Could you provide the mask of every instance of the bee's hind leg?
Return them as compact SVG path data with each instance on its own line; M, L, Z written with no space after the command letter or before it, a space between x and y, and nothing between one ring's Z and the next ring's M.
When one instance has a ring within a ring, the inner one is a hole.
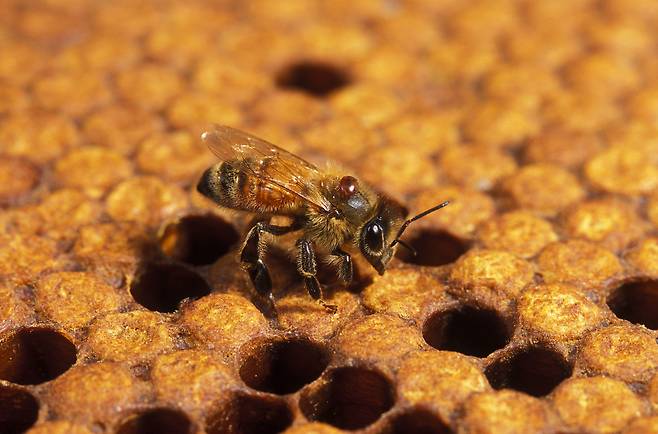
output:
M263 222L258 222L249 231L240 251L240 260L244 269L246 270L258 294L266 299L270 309L274 314L276 311L272 294L272 281L268 270L263 260L265 252L265 244L261 234L265 232L275 235L282 235L295 230L299 227L295 224L288 226L278 226Z
M312 243L310 240L302 238L297 241L298 252L297 261L297 267L300 274L304 279L305 286L312 298L316 300L329 312L334 313L337 311L337 306L325 302L324 299L321 286L316 276L317 272L317 265Z

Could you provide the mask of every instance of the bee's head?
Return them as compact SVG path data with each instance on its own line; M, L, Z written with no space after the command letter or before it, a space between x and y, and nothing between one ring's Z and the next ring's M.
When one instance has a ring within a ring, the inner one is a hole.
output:
M385 200L379 208L377 214L372 218L361 228L359 240L359 248L362 254L377 271L381 275L383 275L388 264L395 253L398 244L410 249L414 253L416 252L399 238L403 233L410 223L423 217L447 205L449 202L444 202L415 216L410 219L404 220L407 214L407 212L405 208L391 201Z

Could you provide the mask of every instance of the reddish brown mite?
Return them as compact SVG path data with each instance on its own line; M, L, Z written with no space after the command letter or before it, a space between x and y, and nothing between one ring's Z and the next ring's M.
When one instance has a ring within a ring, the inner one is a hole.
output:
M261 235L265 232L276 236L299 231L301 236L297 241L297 268L310 295L329 310L336 311L336 306L325 303L321 287L316 276L317 268L316 251L336 266L339 278L349 284L353 277L353 265L349 251L360 252L379 274L383 274L399 244L411 248L399 240L407 226L412 222L447 205L442 203L406 220L407 211L404 207L354 177L321 170L302 159L272 144L241 131L225 126L217 126L202 134L202 139L221 161L205 171L197 186L198 191L221 206L237 210L255 213L259 220L249 231L240 251L240 260L258 293L269 300L273 310L274 306L271 290L272 283L264 258L265 246ZM287 226L272 225L269 220L275 215L289 217L293 223Z

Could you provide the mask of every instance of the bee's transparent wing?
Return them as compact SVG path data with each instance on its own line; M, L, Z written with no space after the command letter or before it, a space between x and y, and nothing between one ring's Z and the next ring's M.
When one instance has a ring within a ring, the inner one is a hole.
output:
M271 184L301 198L306 202L320 210L331 212L333 208L331 204L318 189L317 182L323 178L322 172L315 166L301 158L275 145L240 130L226 126L215 125L212 129L203 133L202 139L214 154L223 161L241 160L254 176L261 180Z

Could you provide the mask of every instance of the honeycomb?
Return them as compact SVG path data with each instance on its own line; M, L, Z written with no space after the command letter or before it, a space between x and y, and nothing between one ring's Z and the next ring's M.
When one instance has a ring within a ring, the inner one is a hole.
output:
M0 433L237 434L366 432L371 433L658 433L658 114L658 3L653 0L336 0L330 1L2 0L0 10ZM318 164L333 160L417 212L449 198L451 206L411 225L404 238L419 251L416 257L401 251L382 277L356 256L357 280L345 289L326 268L320 277L338 313L328 313L306 294L284 239L268 250L278 316L267 315L235 258L251 217L216 207L194 190L198 177L215 159L197 138L213 121L234 126L267 139Z

